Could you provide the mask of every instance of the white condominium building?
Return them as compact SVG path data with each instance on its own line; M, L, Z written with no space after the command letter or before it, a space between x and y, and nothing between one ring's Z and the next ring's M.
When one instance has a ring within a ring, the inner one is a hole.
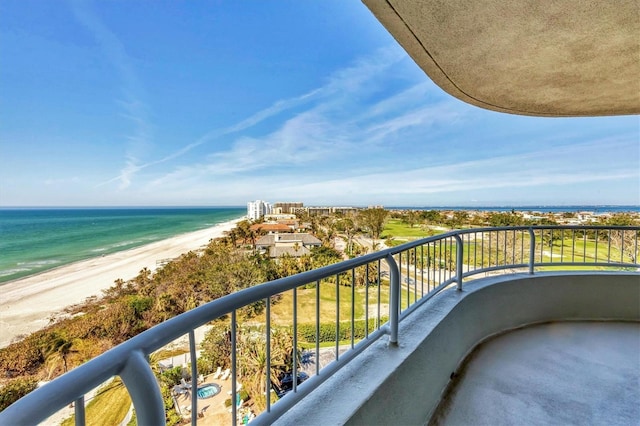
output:
M261 200L257 200L254 202L247 202L247 215L250 220L256 220L263 216L267 214L272 214L272 207L270 203Z

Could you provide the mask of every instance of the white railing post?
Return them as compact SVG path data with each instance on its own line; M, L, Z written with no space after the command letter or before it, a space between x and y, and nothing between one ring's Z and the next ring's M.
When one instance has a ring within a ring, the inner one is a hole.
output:
M528 230L530 238L530 243L529 264L529 274L532 275L534 274L535 252L535 235L532 227L529 227Z
M390 316L389 320L390 324L390 337L389 341L392 346L397 346L398 342L398 328L399 322L400 300L400 280L398 266L391 254L388 254L385 259L388 264L390 272Z
M144 354L139 350L134 350L131 353L123 370L120 375L130 395L136 411L136 416L138 424L145 425L161 425L165 424L165 409L159 385Z
M462 292L463 272L463 242L461 237L459 234L455 234L454 237L456 241L456 274L457 290Z

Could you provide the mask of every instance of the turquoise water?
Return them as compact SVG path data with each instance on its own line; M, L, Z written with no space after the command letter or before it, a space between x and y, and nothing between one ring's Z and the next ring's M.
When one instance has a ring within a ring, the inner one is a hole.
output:
M220 392L221 389L219 385L218 385L214 383L212 384L206 384L203 386L198 388L197 391L197 395L198 399L205 399L210 398L216 395Z
M246 214L246 207L234 207L230 208L132 208L40 209L0 209L0 284L78 261L125 250L185 233L213 226L217 224L242 217Z

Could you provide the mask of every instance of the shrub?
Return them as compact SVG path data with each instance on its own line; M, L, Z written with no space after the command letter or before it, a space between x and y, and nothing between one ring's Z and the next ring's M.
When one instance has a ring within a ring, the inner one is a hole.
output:
M318 338L319 342L331 342L336 340L336 323L320 323ZM298 324L298 338L302 341L312 343L316 342L316 324ZM365 330L366 324L365 320L356 320L354 323L354 331L353 335L354 339L361 339L365 337ZM351 326L350 321L340 323L340 331L338 337L339 340L346 340L351 339ZM369 319L369 333L373 332L376 328L376 324L375 319ZM381 317L381 324L387 321L387 317Z
M26 395L36 388L37 384L37 380L34 378L29 377L25 378L18 378L10 381L0 389L0 411L2 411L14 402Z

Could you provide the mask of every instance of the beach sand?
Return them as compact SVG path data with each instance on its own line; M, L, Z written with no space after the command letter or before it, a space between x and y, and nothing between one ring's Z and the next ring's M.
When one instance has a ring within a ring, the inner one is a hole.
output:
M206 246L211 239L223 236L224 232L234 228L239 219L219 224L210 228L184 234L136 248L78 262L28 277L0 285L0 348L8 345L13 341L48 325L51 318L60 314L66 307L83 302L89 297L102 295L102 291L112 286L117 278L128 280L135 277L145 267L153 271L158 267L158 261L177 257L184 253Z

